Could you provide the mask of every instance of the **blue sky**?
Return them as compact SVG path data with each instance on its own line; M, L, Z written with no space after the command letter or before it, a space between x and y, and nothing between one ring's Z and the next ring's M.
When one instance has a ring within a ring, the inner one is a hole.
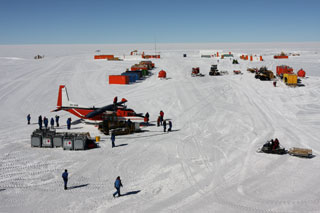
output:
M320 41L320 0L314 0L216 0L147 0L111 0L27 0L0 0L0 44L68 44L151 43L156 40L160 43L179 43L228 42L297 42Z

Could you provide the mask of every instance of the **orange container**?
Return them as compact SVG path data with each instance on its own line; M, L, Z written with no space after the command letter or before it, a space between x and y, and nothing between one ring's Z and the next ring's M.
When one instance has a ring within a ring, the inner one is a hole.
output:
M114 55L96 55L95 54L94 59L114 59Z
M275 58L273 59L288 59L288 56L286 55L278 55L273 57Z
M109 75L109 84L129 84L129 76L121 75Z
M263 61L263 59L261 55L260 57L260 61Z
M250 61L253 61L253 57L254 56L250 55Z

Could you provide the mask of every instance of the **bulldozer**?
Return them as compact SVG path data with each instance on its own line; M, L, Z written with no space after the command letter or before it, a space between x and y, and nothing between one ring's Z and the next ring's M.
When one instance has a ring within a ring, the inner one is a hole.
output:
M267 67L261 67L258 71L255 76L256 79L260 79L262 81L269 81L275 78L275 77L272 71L268 70Z

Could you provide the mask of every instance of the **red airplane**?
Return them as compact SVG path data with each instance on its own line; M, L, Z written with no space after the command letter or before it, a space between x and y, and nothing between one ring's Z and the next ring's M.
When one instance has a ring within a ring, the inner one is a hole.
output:
M89 107L81 106L70 101L68 95L65 85L60 85L59 90L57 104L57 109L52 111L55 112L62 110L68 111L70 113L86 121L103 121L103 115L115 113L120 120L126 120L130 119L132 121L143 121L144 115L135 113L134 110L126 108L124 104L128 101L122 97L122 101L115 103L117 104L112 104L97 108L95 107Z

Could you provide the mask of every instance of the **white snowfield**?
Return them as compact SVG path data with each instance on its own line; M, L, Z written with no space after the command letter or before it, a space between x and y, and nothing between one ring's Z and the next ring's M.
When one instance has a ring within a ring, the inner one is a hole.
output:
M127 85L108 85L108 75L121 73L138 61L110 61L93 59L94 54L112 54L122 56L135 49L146 54L154 54L154 44L106 45L50 45L0 46L0 99L1 103L0 124L0 212L235 212L320 212L320 43L300 43L272 44L156 44L162 58L153 61L156 65L152 76L138 83ZM159 111L163 109L165 119L172 119L173 132L164 133L162 127L152 126L144 127L142 133L116 137L116 147L112 149L110 137L100 133L95 126L76 122L70 131L79 132L90 132L91 136L101 136L100 148L83 151L65 151L61 148L31 148L29 135L38 127L37 120L39 115L50 118L60 114L60 128L56 131L67 131L66 121L69 116L74 122L78 119L65 111L51 112L56 106L59 85L66 85L71 100L79 104L98 107L112 103L114 96L126 98L128 107L142 113L150 112L151 124L155 124ZM302 67L309 77L301 80L304 87L291 88L279 81L276 88L270 81L256 80L253 75L245 70L249 67L260 67L265 65L275 73L277 65L291 65L296 73ZM217 59L199 58L199 50L211 50L220 49L226 52L263 55L264 62L239 61L240 65L233 65L228 57L219 61L217 69L230 71L228 76L209 76L210 65L217 63ZM276 137L286 149L296 147L312 149L315 157L308 159L285 155L264 154L256 152L266 141ZM117 176L121 177L123 185L121 192L124 196L113 199L114 183ZM69 190L64 190L61 175L65 168L69 171ZM281 60L274 60L273 55L281 52L301 54ZM199 67L205 77L191 77L191 67ZM156 75L163 68L167 73L168 80L159 80ZM31 125L27 125L26 115L31 113ZM244 75L234 75L232 70L241 70ZM37 54L46 56L42 59L32 59Z

